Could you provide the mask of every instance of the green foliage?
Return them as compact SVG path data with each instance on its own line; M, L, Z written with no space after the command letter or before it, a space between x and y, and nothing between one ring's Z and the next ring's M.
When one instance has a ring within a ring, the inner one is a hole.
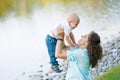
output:
M7 13L8 15L8 11L9 13L12 9L13 11L14 5L14 0L0 0L0 17L5 16Z
M18 16L26 16L29 12L30 14L33 9L35 5L35 0L16 0L16 5L17 3L15 11Z
M80 1L84 1L82 0L17 0L16 3L17 4L19 4L15 7L17 8L16 11L17 15L25 15L27 12L27 14L31 12L36 4L37 6L41 7L48 6L48 5L55 4L59 3L57 4L62 3L66 5L66 3L70 3Z
M120 65L116 66L106 72L100 76L95 79L96 80L120 80Z
M22 16L26 15L25 16L31 13L34 7L35 5L36 7L36 5L40 7L40 8L46 6L50 6L52 4L61 4L65 7L68 5L66 4L70 4L68 6L68 8L71 4L78 3L79 6L79 3L87 3L87 5L85 6L81 4L80 5L84 6L81 8L85 8L84 10L88 9L91 5L94 10L95 8L97 13L97 10L104 9L104 8L103 6L99 7L96 7L100 5L94 3L99 3L99 1L97 0L0 0L0 18L5 16L9 14L9 13L14 11L14 13L18 16ZM103 1L102 1L103 3L105 2ZM92 15L90 14L89 14L90 16Z

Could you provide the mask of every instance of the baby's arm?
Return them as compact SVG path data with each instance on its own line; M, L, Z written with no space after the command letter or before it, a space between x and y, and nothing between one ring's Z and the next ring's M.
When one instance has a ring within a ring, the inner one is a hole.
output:
M71 41L72 39L73 44L76 44L75 39L75 38L72 32L70 34Z
M70 46L74 47L74 44L70 36L69 35L65 35L65 39Z

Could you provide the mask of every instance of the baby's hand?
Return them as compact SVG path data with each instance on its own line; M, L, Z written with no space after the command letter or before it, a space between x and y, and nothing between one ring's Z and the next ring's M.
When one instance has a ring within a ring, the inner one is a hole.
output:
M78 45L75 43L73 45L74 48L77 48Z

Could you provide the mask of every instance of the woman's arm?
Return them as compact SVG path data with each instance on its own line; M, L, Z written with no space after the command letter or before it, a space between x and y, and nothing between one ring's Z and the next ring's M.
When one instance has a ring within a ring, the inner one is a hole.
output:
M56 50L55 55L57 58L66 59L67 59L67 55L66 50L69 49L69 46L67 46L63 48L62 46L64 38L64 32L63 28L59 28L58 31L58 37L56 46Z
M57 39L56 51L56 55L54 55L58 58L65 59L67 59L67 55L65 50L64 52L62 49L62 42L64 41L58 40Z

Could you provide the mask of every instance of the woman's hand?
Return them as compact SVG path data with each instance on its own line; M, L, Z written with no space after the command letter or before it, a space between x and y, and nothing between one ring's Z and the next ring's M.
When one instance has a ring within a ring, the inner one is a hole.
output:
M73 45L74 48L77 48L77 44L75 42Z
M60 25L57 29L58 33L58 38L60 38L64 39L64 28L61 26Z
M62 26L58 26L57 31L59 32L57 33L61 33L64 32L64 28Z

